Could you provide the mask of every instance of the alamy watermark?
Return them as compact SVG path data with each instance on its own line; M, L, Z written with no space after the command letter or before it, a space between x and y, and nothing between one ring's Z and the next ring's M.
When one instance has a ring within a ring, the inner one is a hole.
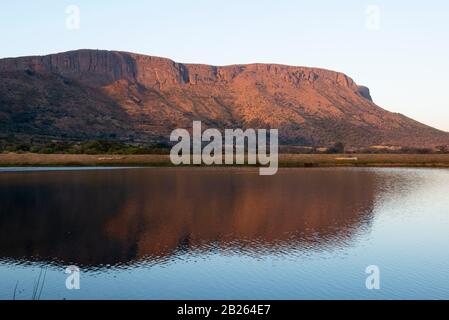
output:
M365 269L365 273L370 275L366 278L365 285L368 290L379 290L380 288L380 269L378 266L374 265L370 265Z
M269 135L267 129L247 129L244 131L241 129L224 129L224 146L223 143L223 134L217 129L208 129L203 132L201 121L193 121L192 138L188 130L184 129L177 129L172 132L169 140L173 142L178 142L172 149L170 155L171 162L175 165L188 165L192 164L197 165L203 164L208 165L231 165L236 164L241 165L245 164L245 159L249 165L259 164L262 166L259 170L260 175L273 175L277 173L278 169L278 129L269 129ZM269 146L269 153L267 149L267 143ZM203 142L207 144L203 148ZM247 152L245 152L245 146L247 146Z
M375 31L380 30L381 18L381 10L379 6L377 5L370 5L366 7L365 11L366 17L365 22L365 26L368 30L372 30Z
M81 17L81 11L79 7L75 5L70 5L66 7L65 12L67 16L65 22L66 29L71 30L79 30L81 27L81 20L80 15Z
M66 288L69 290L80 290L80 269L76 266L71 265L73 266L69 266L65 269L65 273L68 274L68 275L65 282Z

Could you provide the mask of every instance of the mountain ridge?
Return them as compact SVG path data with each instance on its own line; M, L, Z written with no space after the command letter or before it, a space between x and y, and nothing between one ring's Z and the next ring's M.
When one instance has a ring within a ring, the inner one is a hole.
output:
M342 142L349 146L360 147L375 145L388 145L430 147L449 144L449 133L432 128L400 114L385 110L373 103L369 89L358 85L354 80L343 73L325 69L261 63L214 66L203 64L179 63L166 58L149 56L127 52L84 49L48 55L0 59L0 135L59 137L70 139L110 139L133 142L156 142L167 141L170 133L174 128L190 128L193 120L202 120L206 127L229 128L278 128L281 144L310 146L315 145L329 146L336 142Z

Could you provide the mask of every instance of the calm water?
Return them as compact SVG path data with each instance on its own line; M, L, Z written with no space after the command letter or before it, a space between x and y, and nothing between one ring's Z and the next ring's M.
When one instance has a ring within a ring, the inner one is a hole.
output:
M31 299L39 274L42 283L40 299L308 299L449 298L449 170L437 169L282 169L276 176L262 177L254 169L157 169L58 170L0 170L0 299L12 299L16 291L16 299ZM66 290L64 269L71 264L81 268L80 290ZM380 269L381 290L368 290L365 286L365 267L376 264Z

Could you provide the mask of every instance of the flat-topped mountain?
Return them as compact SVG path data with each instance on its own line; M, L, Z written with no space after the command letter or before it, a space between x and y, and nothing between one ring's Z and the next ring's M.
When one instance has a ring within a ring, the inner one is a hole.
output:
M0 59L0 136L57 138L87 140L92 139L107 139L148 143L168 141L170 133L174 128L190 128L193 120L201 120L205 126L220 128L278 128L281 143L300 145L331 145L338 141L350 146L359 147L375 145L388 145L430 147L449 144L449 133L432 128L399 114L386 111L373 102L368 88L358 85L349 77L341 73L322 69L269 64L236 65L219 67L206 65L177 63L168 59L123 52L90 50L80 50L44 56Z

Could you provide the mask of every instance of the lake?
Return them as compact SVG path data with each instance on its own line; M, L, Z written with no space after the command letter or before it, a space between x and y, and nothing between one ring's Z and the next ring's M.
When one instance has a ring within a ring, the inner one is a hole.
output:
M98 169L23 168L19 169L0 169L0 299L288 299L449 299L449 169L384 168L334 168L280 169L276 176L260 176L256 168L108 168ZM379 268L380 290L367 290L365 283L367 278L366 267L375 265ZM73 265L79 267L79 290L66 289L66 268Z

